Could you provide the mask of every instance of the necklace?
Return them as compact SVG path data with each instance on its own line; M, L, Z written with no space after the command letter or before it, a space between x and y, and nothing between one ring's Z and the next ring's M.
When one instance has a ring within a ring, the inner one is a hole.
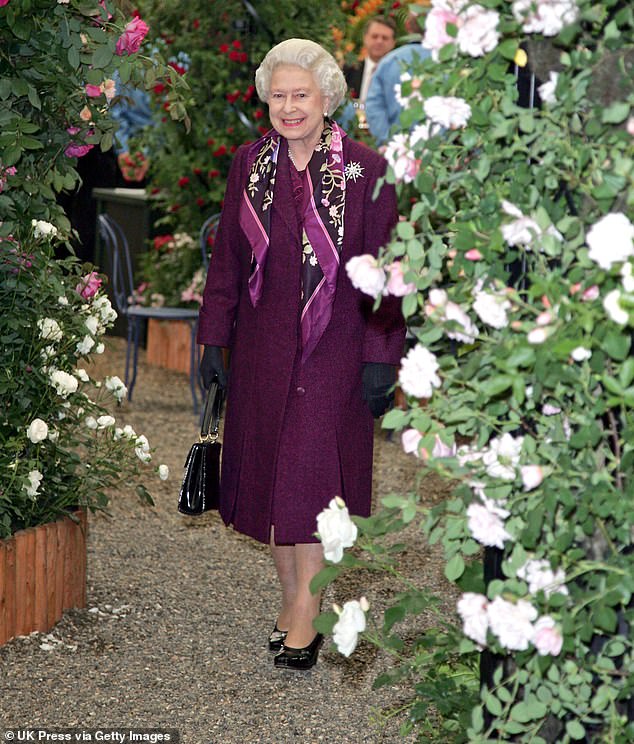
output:
M300 170L295 161L293 156L292 151L289 144L288 151L289 157L293 165L298 172L300 172Z

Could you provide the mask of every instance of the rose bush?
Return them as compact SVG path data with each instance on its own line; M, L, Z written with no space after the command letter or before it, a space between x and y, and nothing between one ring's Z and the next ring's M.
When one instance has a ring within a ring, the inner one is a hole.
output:
M412 680L412 696L404 731L416 727L424 739L437 741L618 742L633 739L634 509L632 491L634 459L634 362L631 357L631 327L634 323L634 151L631 131L634 9L614 0L597 5L587 0L492 0L481 6L457 0L435 0L425 20L424 42L435 57L409 69L400 88L406 104L401 121L409 160L387 173L398 189L403 217L373 272L399 260L405 282L415 283L417 292L403 296L402 305L414 347L403 358L399 381L409 400L406 409L388 412L383 426L402 431L405 450L452 483L452 497L430 510L422 509L417 493L384 496L383 510L368 520L353 519L359 529L357 547L315 580L318 587L349 567L364 566L385 570L404 583L377 628L363 635L395 655L393 670L376 683ZM396 623L430 608L425 589L404 580L386 539L417 520L432 543L441 542L446 556L445 576L457 590L457 623L443 621L406 646ZM444 128L412 143L412 128L432 123ZM530 109L529 71L537 77L534 104ZM319 623L327 631L337 619L328 614ZM378 304L387 288L371 285ZM483 547L489 581L483 581L481 561ZM482 688L474 670L482 654Z
M95 381L89 374L91 355L104 352L103 335L116 316L105 293L104 278L90 266L73 259L55 260L55 249L70 239L71 225L56 200L59 192L77 187L76 160L95 146L109 150L117 127L110 117L110 105L118 100L113 76L116 69L122 83L146 85L165 70L159 55L144 57L141 46L148 28L138 15L129 20L114 0L76 0L54 3L43 0L5 1L0 12L0 330L0 394L4 405L0 422L0 538L20 529L46 522L78 506L106 509L110 490L119 483L135 480L153 459L148 440L128 426L120 428L107 407L125 398L125 387L116 375ZM174 79L169 115L185 119L182 81ZM141 481L136 488L144 499L151 500ZM158 466L159 477L167 477L166 466Z

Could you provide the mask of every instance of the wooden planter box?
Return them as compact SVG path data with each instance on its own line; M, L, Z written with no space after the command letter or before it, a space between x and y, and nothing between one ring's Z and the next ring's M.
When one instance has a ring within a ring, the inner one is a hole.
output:
M85 510L79 510L73 514L78 519L78 523L69 517L61 518L54 522L20 531L8 538L0 540L0 646L15 636L27 635L34 631L47 632L61 619L63 612L67 609L86 606L86 542L87 518Z
M152 364L160 367L189 374L190 370L190 325L187 321L175 320L168 321L153 319L148 319L148 325L146 351L146 360L148 364Z

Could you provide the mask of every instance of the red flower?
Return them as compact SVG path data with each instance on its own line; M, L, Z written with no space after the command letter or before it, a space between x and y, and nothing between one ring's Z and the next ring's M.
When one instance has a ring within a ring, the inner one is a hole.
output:
M186 70L186 68L174 62L169 62L168 65L174 69L181 76L185 74Z
M229 54L229 59L232 61L236 62L240 60L241 55L238 51L232 50Z
M237 145L234 144L230 146L230 151L232 154L236 152L237 148Z
M239 55L239 61L242 63L246 63L248 59L248 57L247 53L243 52Z
M170 234L168 235L162 235L154 237L153 243L155 250L159 250L162 246L172 241L174 236Z
M208 171L208 176L210 179L213 178L217 177L220 175L220 171L216 169L215 169Z
M264 117L264 113L262 109L258 108L259 109L256 109L253 115L256 120L260 120Z
M227 101L231 103L235 103L237 99L241 96L241 94L239 90L235 90L234 92L226 95L226 97Z
M213 152L213 156L215 157L219 157L224 155L227 153L227 149L225 145L223 144Z
M222 44L221 46L220 44L219 51L224 54L225 54L229 51L229 47L228 44Z
M258 125L257 129L261 134L265 134L268 132L268 128L267 127L262 125Z
M157 194L160 192L160 188L156 187L153 187L150 193L153 195Z
M168 211L173 212L177 212L181 207L181 205L177 203L177 204L172 205L170 206Z
M187 186L188 185L190 181L189 177L186 176L179 178L178 183L179 187L183 188Z
M205 201L203 198L199 197L196 200L196 202L199 207L203 207L205 205Z
M229 134L233 134L234 132L234 128L233 126L229 126L228 128L227 126L226 132Z
M192 24L194 29L196 30L200 27L200 23L199 19L194 19L193 23Z
M199 175L201 174L201 168L197 167L193 169L193 173L198 176Z
M157 83L154 87L153 89L154 93L158 96L162 95L166 90L167 89L165 84L163 83Z
M208 146L212 146L215 142L214 138L210 138L208 139L207 140L207 144Z
M232 43L233 48L238 50L242 48L242 45L240 41L238 40L233 40Z

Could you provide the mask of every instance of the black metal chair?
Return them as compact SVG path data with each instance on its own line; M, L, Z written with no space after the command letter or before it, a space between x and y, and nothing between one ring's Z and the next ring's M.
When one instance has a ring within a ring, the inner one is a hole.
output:
M208 270L210 258L213 250L213 243L217 231L220 218L220 214L218 213L207 218L200 229L199 240L203 264L206 272Z
M196 341L196 335L198 323L198 310L173 307L143 307L131 303L134 288L132 266L128 242L123 229L113 218L101 213L98 217L98 227L107 262L106 270L109 275L115 307L118 313L127 319L127 335L125 384L128 389L128 398L131 402L137 374L138 351L140 339L142 321L150 319L167 320L183 320L190 325L190 385L193 402L194 414L198 415L200 408L198 393L201 389L198 376L199 350Z

